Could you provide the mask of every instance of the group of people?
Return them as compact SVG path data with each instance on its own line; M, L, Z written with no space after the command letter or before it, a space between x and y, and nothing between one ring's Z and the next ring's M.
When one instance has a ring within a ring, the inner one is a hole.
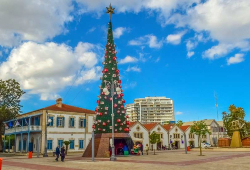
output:
M55 151L56 157L56 159L54 160L58 161L59 157L60 155L61 157L61 161L64 162L65 156L65 148L66 147L62 146L61 151L58 145L56 148L56 153Z
M134 148L134 153L137 154L141 153L142 156L143 154L144 147L143 144L137 144L139 145L134 145L133 150ZM148 144L146 144L145 149L145 150L148 156L149 147Z

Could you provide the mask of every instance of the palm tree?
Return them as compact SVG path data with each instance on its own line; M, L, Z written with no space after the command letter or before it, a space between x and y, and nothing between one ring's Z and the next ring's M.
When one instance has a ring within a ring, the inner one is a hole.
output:
M69 146L71 142L69 141L64 141L63 143L66 145L66 149L65 153L67 156L68 144Z

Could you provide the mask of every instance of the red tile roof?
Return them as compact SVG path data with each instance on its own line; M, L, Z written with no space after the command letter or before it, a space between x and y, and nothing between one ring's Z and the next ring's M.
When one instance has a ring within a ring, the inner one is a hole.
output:
M91 110L86 109L73 106L64 104L62 104L62 107L59 107L55 105L57 104L53 105L43 108L36 110L26 113L19 115L22 116L26 114L29 114L30 113L39 111L44 110L62 111L67 112L75 112L80 113L95 114L95 112Z
M157 125L157 123L152 123L148 124L143 124L144 127L149 131Z
M182 126L178 127L183 131L186 131L190 126L191 125L187 125L186 126Z
M166 129L165 130L169 131L171 128L172 125L172 128L176 125L172 124L166 124L168 125L164 125L162 126Z
M130 122L129 126L130 128L134 126L137 122Z
M62 107L59 107L55 105L57 104L53 105L43 108L42 110L49 110L60 111L73 112L84 113L95 114L95 112L91 110L86 109L73 106L70 105L62 104Z

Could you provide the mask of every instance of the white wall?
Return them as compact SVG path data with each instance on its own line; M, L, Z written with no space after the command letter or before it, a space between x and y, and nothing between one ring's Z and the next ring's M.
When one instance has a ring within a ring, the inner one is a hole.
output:
M185 148L184 139L184 134L182 130L177 126L174 126L169 132L170 137L169 144L171 139L172 141L173 142L178 141L179 143L180 148ZM174 134L173 136L174 133L180 134L180 138L174 138ZM182 142L183 140L183 144Z
M149 144L149 137L148 132L140 123L136 123L130 130L130 135L134 143L136 143L138 140L138 142L142 142L142 143L144 146L145 149L146 144ZM134 136L134 132L140 132L143 133L143 139L139 138L135 138ZM140 130L138 131L137 128L139 125Z
M162 145L165 146L165 145L168 146L168 134L166 130L160 125L159 124L157 125L152 129L151 128L150 135L154 130L156 133L160 133L161 134L162 133L163 134L163 138L161 138Z

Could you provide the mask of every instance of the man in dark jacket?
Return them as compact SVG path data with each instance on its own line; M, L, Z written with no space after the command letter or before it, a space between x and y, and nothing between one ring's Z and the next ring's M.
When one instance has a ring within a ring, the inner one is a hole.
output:
M56 159L55 159L57 162L60 154L60 150L58 145L56 148Z
M141 153L143 156L143 144L141 144L140 150L141 148Z
M64 162L65 156L65 148L64 145L61 149L61 154L60 152L61 156L61 161Z

